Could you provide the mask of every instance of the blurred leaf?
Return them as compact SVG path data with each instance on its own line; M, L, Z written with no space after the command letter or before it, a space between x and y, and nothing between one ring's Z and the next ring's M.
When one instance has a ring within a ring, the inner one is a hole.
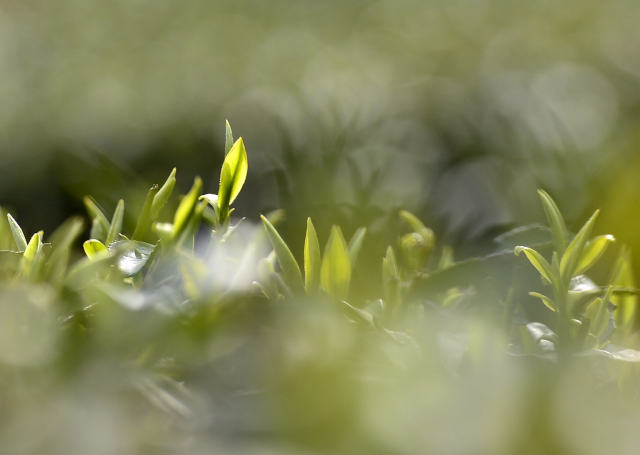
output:
M124 200L120 199L116 207L107 236L105 243L107 246L117 240L119 234L121 233L122 229L124 214L125 207Z
M547 260L534 249L522 246L517 246L514 251L518 257L523 252L529 261L536 269L547 282L552 283L554 282L553 277L553 272L551 267Z
M137 241L129 241L125 240L115 242L110 245L108 250L112 255L117 257L116 265L121 273L126 277L134 276L144 267L157 246L145 242Z
M347 244L339 227L334 225L331 230L330 236L325 248L321 269L321 284L323 289L330 295L338 299L342 300L347 298L351 277L351 264Z
M27 243L26 238L20 226L10 214L7 214L8 221L15 243L17 247L17 251L23 253L27 248Z
M558 207L551 197L543 190L539 188L538 193L540 198L548 221L551 228L553 239L556 250L560 253L564 252L568 241L568 231L563 217Z
M397 298L398 282L400 277L396 257L393 248L388 246L384 257L382 261L382 283L385 300L388 302L396 303Z
M539 298L545 306L551 310L551 311L556 312L557 310L555 303L548 297L542 294L535 292L529 292L529 295L535 297Z
M615 238L611 235L602 235L594 238L591 241L587 242L585 246L576 270L574 275L578 275L582 274L588 270L598 261L605 251L610 243L614 242Z
M45 272L55 284L60 284L66 272L72 249L73 244L82 233L84 226L84 222L81 218L75 217L68 220L51 235L52 251L46 265Z
M152 217L152 209L153 201L160 188L156 185L153 185L148 192L143 206L137 221L136 226L132 235L132 240L143 240L147 239L151 230L153 220Z
M614 294L610 300L617 306L615 313L617 324L624 335L629 334L634 327L635 317L637 312L638 296L630 294L628 295ZM611 285L618 287L634 288L636 285L631 258L631 252L627 247L623 247L616 261L610 282Z
M317 290L320 281L321 255L319 243L316 231L313 225L311 218L307 218L307 227L304 246L304 260L305 282L305 289L308 293L312 293Z
M266 234L273 248L278 262L283 273L285 283L293 290L298 290L303 288L303 282L301 273L298 265L291 251L277 231L265 216L261 215L261 219L263 223Z
M201 193L203 184L201 178L196 176L193 186L189 192L180 203L174 217L172 239L178 239L188 224L190 219L194 212L199 196Z
M96 239L103 241L106 239L108 232L107 230L104 230L103 225L97 217L92 220L92 224L90 233L90 237Z
M366 227L359 227L350 239L348 248L349 250L349 255L352 267L353 268L357 262L358 257L364 241L367 231Z
M433 249L435 242L435 236L432 230L426 227L416 216L405 210L401 210L399 213L400 217L417 233L422 237L423 244L427 254Z
M562 277L567 280L576 275L577 265L583 253L585 245L590 235L599 213L597 209L572 240L563 255L560 264L560 269Z
M158 218L162 210L168 201L172 194L176 183L176 168L173 168L168 177L164 183L155 195L151 207L151 213L150 215L151 223L155 222Z
M104 241L106 240L106 236L110 229L110 223L104 213L100 208L96 202L90 196L86 196L83 198L83 202L89 214L89 218L96 221L96 222L100 227L100 232L104 233L105 237L95 237L99 240Z
M548 227L537 224L531 224L533 225L520 226L510 230L494 238L494 242L505 248L512 249L519 245L529 245L534 246L537 244L551 241L550 231Z

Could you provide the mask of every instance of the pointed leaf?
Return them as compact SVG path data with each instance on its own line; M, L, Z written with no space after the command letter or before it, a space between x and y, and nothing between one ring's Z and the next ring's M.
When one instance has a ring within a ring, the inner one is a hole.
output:
M42 232L38 232L32 236L23 254L24 258L29 261L33 261L36 257L37 254L42 246Z
M221 170L218 196L218 200L220 211L225 214L230 206L234 201L241 190L246 179L248 168L248 162L243 139L239 138L226 156Z
M136 226L132 235L132 239L136 240L145 239L151 230L151 226L153 221L152 216L152 207L154 198L160 189L157 185L153 185L148 192L140 214L138 218Z
M316 231L313 225L311 218L307 218L307 227L304 248L304 260L305 282L305 290L309 293L315 292L318 287L320 279L321 255L319 243Z
M602 235L594 238L586 244L574 275L578 275L582 274L592 267L596 263L606 250L609 244L614 242L615 238L611 235Z
M7 217L12 234L17 247L17 251L21 253L25 251L27 247L27 243L26 238L20 226L10 214L7 214Z
M125 207L124 200L120 199L116 207L107 236L106 241L107 246L118 239L118 235L119 235L122 229L124 214Z
M529 292L529 295L540 299L544 305L552 311L556 312L557 310L555 303L548 297L542 294L535 292Z
M536 269L547 282L553 283L553 274L551 266L545 258L533 249L527 247L521 246L517 246L513 252L518 256L523 252L529 261Z
M325 248L321 269L321 284L323 289L329 294L339 299L346 299L348 293L351 277L351 265L347 245L342 233L339 227L334 225L331 230L328 242Z
M562 277L567 280L576 274L577 266L584 250L585 245L590 235L600 210L596 210L594 213L575 236L570 243L562 256L560 264L560 269Z
M637 310L638 296L632 294L626 295L617 293L612 296L611 300L616 306L615 315L617 325L624 334L630 333L634 326ZM635 288L636 285L634 272L632 267L631 252L627 247L623 247L618 257L609 283L614 286L629 288Z
M232 131L230 124L228 120L226 120L225 125L225 155L227 155L230 151L233 146L234 143Z
M176 183L176 168L173 168L170 174L167 179L154 196L151 208L151 223L155 222L160 214L161 211L164 207L168 201L172 194Z
M84 196L83 201L89 215L92 220L97 219L97 222L101 227L105 234L109 231L110 224L106 216L95 201L89 196Z
M538 192L548 221L551 228L554 244L557 251L562 252L565 250L568 240L568 233L564 219L558 207L551 197L543 190L539 188Z
M197 204L200 193L201 194L203 182L199 176L194 179L194 184L189 192L182 200L179 205L174 217L172 238L177 239L187 226L192 215L193 214Z
M298 264L290 250L277 231L265 216L261 215L261 219L268 238L274 250L279 265L282 271L285 283L293 290L298 290L303 288L303 282L301 273Z
M356 231L351 238L349 242L349 254L352 267L354 267L356 263L367 231L366 227L359 227Z

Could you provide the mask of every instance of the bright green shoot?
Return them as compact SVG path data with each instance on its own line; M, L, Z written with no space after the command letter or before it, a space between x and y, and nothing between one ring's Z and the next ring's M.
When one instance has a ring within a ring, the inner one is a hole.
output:
M615 239L612 235L591 236L599 211L594 212L573 238L569 241L569 235L563 218L555 202L546 192L539 190L539 195L552 232L554 250L550 262L535 249L524 246L517 246L514 251L516 255L524 254L532 266L538 271L544 282L552 287L553 293L552 297L535 292L529 294L540 299L545 306L557 313L559 340L566 344L572 333L581 332L572 327L577 324L582 325L588 323L592 325L593 321L583 314L584 306L573 307L572 302L576 299L571 289L572 280L586 272L597 263L607 248ZM586 305L589 315L594 314L594 306L601 305L606 310L609 304L608 298L598 297L598 301L594 300Z
M243 139L239 138L234 144L231 128L227 120L226 124L225 141L225 149L226 155L221 170L218 194L206 194L199 197L212 206L216 214L216 223L217 227L224 226L228 224L229 217L233 210L231 206L239 194L246 180L248 169L248 159Z

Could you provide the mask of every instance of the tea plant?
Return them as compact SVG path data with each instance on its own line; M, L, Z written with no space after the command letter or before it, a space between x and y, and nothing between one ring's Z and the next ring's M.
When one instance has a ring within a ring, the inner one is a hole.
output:
M403 453L418 453L442 433L426 428L429 438L416 445L401 436L409 424L386 417L401 402L420 418L434 422L449 418L447 429L465 424L471 433L478 428L464 416L473 408L496 411L527 399L553 408L543 386L564 375L570 380L577 371L586 390L605 387L614 403L636 402L639 353L636 349L637 294L629 249L621 248L602 287L588 276L614 241L611 235L592 235L598 211L572 236L558 207L546 192L538 191L550 227L521 227L499 236L494 253L459 260L416 215L402 209L397 215L405 230L375 260L380 273L367 279L378 296L364 299L351 289L361 271L362 251L371 247L370 226L360 227L347 239L337 224L321 235L308 217L303 245L295 246L279 233L282 210L247 219L236 217L234 205L248 176L248 157L242 137L236 140L228 123L217 194L205 193L205 184L198 176L182 199L174 197L178 174L174 168L162 185L151 185L136 217L124 217L132 208L121 199L110 214L89 196L83 199L90 220L89 238L82 243L83 257L74 246L86 230L83 218L71 218L49 237L42 231L25 234L16 217L0 209L7 221L0 223L0 369L1 397L13 413L39 406L49 392L56 397L47 405L57 411L57 402L69 403L76 390L98 401L100 410L117 401L125 410L117 434L130 445L119 451L134 454L139 446L167 449L164 453L181 453L194 441L205 446L211 442L202 430L233 440L246 432L267 445L279 440L323 453L353 453L354 448L372 447L371 453L389 453L389 447L406 447ZM477 439L480 450L463 453L514 453L523 443L549 453L556 437L538 413L510 407L527 425L543 428L544 437L506 443L502 448ZM525 256L539 277L537 281L520 272L518 256ZM513 396L501 403L481 398L512 393L524 389L530 398ZM534 296L553 320L528 309L528 296ZM217 406L230 402L242 411L218 412ZM95 387L94 370L107 377ZM479 385L490 392L469 395ZM549 292L533 290L539 280ZM46 438L33 451L46 450ZM569 406L579 408L581 395Z
M600 211L595 212L571 239L563 217L553 199L543 190L538 191L552 233L554 250L550 261L533 248L522 246L515 247L515 255L524 254L533 267L537 270L545 283L551 287L552 297L536 292L529 292L532 296L537 297L550 310L557 314L556 323L557 336L551 332L547 333L546 337L550 336L561 352L601 347L606 345L614 334L616 327L615 320L619 321L621 331L628 333L633 323L635 310L635 302L626 302L620 308L612 302L614 294L623 294L632 290L618 289L620 272L615 272L609 284L602 288L595 285L583 275L596 264L610 244L616 239L611 235L590 236ZM619 256L617 268L624 269L629 267L628 253Z

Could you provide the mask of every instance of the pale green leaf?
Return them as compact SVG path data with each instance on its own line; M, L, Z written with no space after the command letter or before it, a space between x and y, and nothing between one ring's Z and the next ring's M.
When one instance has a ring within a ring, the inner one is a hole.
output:
M226 120L225 123L225 155L227 155L230 151L233 146L234 143L232 131L230 124L228 120Z
M26 238L21 228L14 218L9 214L7 214L7 217L12 234L17 247L17 251L21 253L25 251L27 247L27 243Z
M265 216L261 215L261 219L268 238L273 248L279 265L282 271L285 283L293 290L297 290L302 289L303 285L302 276L298 264L291 251L277 231Z
M333 297L344 300L347 296L351 279L351 264L347 244L339 227L334 225L331 230L328 242L325 248L321 269L321 283L323 290Z
M83 201L89 215L90 219L97 220L102 230L105 234L108 233L110 227L110 223L106 216L95 201L90 196L84 196Z
M349 250L349 255L352 267L354 267L356 263L366 235L367 230L366 227L359 227L350 239L348 248Z
M540 197L544 211L550 226L555 247L560 253L564 252L568 241L568 233L564 219L558 207L551 197L543 190L539 188L538 193Z
M551 266L545 258L534 249L522 246L517 246L514 251L515 255L519 255L523 252L529 261L545 280L550 283L554 282L553 278L553 274Z
M540 299L544 305L552 311L556 312L557 310L555 303L548 297L542 294L535 292L529 292L529 295Z
M177 239L187 226L195 210L202 188L203 183L200 177L196 177L194 180L194 184L189 192L181 201L177 209L174 217L172 238Z
M116 207L108 232L105 244L108 246L113 242L117 240L120 233L122 229L124 214L125 207L124 200L120 199Z
M168 201L172 194L176 183L176 168L173 168L170 174L164 183L157 192L154 196L153 201L151 207L151 212L150 216L151 220L151 224L156 221L161 211Z
M563 279L568 280L573 276L576 275L577 266L584 250L585 245L590 235L600 210L596 210L594 213L575 236L569 244L567 248L562 255L560 263L560 269Z
M311 218L308 218L304 247L304 260L305 282L305 290L309 293L315 292L318 287L320 279L321 257L320 247L316 231L312 222Z
M586 243L576 270L574 275L579 275L585 272L593 266L598 261L605 251L610 243L614 243L615 239L612 235L602 235L594 238Z
M158 185L153 185L149 190L137 221L136 226L132 235L132 239L137 240L142 240L147 238L149 233L150 233L153 220L152 217L152 207L154 199L159 190Z

